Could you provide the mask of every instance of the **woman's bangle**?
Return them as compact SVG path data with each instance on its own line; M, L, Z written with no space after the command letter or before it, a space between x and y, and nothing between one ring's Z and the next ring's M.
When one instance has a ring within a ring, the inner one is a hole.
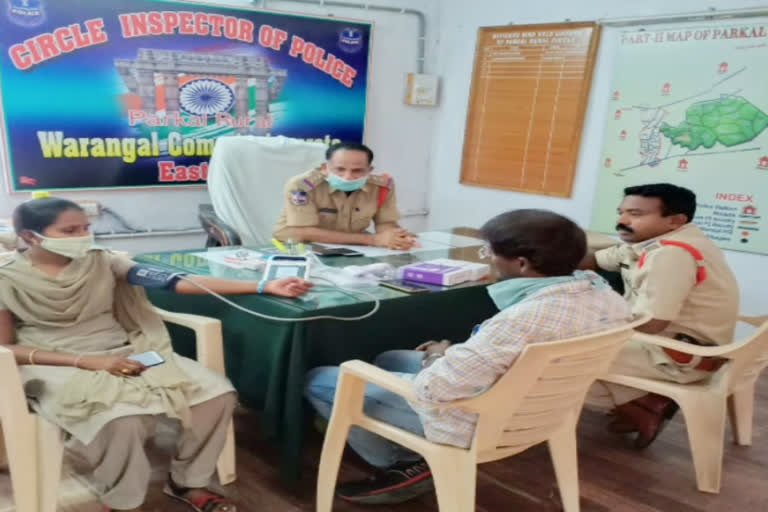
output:
M79 354L75 359L73 365L76 368L80 368L79 365L79 363L84 354Z
M30 365L35 365L34 356L35 353L39 351L38 349L33 349L28 355L28 361Z
M263 294L264 292L265 287L268 281L267 280L263 280L258 283L257 293L259 294Z

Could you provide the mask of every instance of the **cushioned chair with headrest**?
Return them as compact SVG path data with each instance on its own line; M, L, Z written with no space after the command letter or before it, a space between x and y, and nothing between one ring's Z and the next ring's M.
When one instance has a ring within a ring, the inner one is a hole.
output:
M201 205L199 215L201 222L209 237L207 245L241 245L256 246L268 243L273 228L282 207L284 186L290 178L319 165L325 160L326 145L318 142L310 142L284 137L233 136L218 138L210 161L208 187L213 206Z

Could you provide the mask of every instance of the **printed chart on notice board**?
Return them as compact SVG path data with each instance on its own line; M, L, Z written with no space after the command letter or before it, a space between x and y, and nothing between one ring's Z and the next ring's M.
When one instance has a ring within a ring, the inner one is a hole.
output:
M602 232L612 232L616 221L615 212L624 187L646 183L669 182L692 189L697 195L696 223L722 248L768 254L768 229L765 224L768 202L768 71L768 19L761 19L731 20L619 33L608 117L605 125L603 150L592 227Z
M464 184L497 188L564 197L570 196L578 153L583 120L600 29L593 23L560 23L556 24L495 27L486 27L479 30L464 146L461 180Z

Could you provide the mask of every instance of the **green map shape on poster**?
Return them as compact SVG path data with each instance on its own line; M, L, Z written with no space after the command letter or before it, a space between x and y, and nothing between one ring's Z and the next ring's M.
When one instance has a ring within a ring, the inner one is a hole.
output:
M677 126L672 126L665 122L661 125L660 132L674 144L693 150L700 147L711 148L718 142L727 147L731 147L751 141L759 135L768 125L768 116L743 97L731 96L724 96L718 99L697 103L687 108L684 121Z

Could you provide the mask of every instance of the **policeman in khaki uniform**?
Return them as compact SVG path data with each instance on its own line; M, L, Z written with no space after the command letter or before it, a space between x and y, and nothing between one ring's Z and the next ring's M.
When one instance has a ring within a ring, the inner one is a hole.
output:
M394 249L409 249L414 245L416 236L396 224L400 217L397 207L393 181L389 176L371 174L373 153L366 145L354 143L340 143L329 147L326 153L326 163L289 180L284 190L284 205L273 234L277 239L329 243L379 246ZM372 220L375 225L375 233L371 234L366 231Z
M738 315L739 291L737 281L727 264L723 252L692 222L696 206L695 194L690 190L670 184L651 184L624 189L625 197L619 209L618 233L624 244L601 250L587 257L582 267L622 272L626 297L635 313L650 312L652 320L636 329L642 332L664 336L699 345L720 345L732 342ZM671 417L677 409L676 403L667 398L636 389L609 383L597 382L587 400L594 404L612 402L616 415L608 430L619 433L637 433L635 448L642 449L654 440L665 420ZM632 340L628 343L617 358L610 372L685 383L696 382L707 378L722 365L723 360L698 357Z

